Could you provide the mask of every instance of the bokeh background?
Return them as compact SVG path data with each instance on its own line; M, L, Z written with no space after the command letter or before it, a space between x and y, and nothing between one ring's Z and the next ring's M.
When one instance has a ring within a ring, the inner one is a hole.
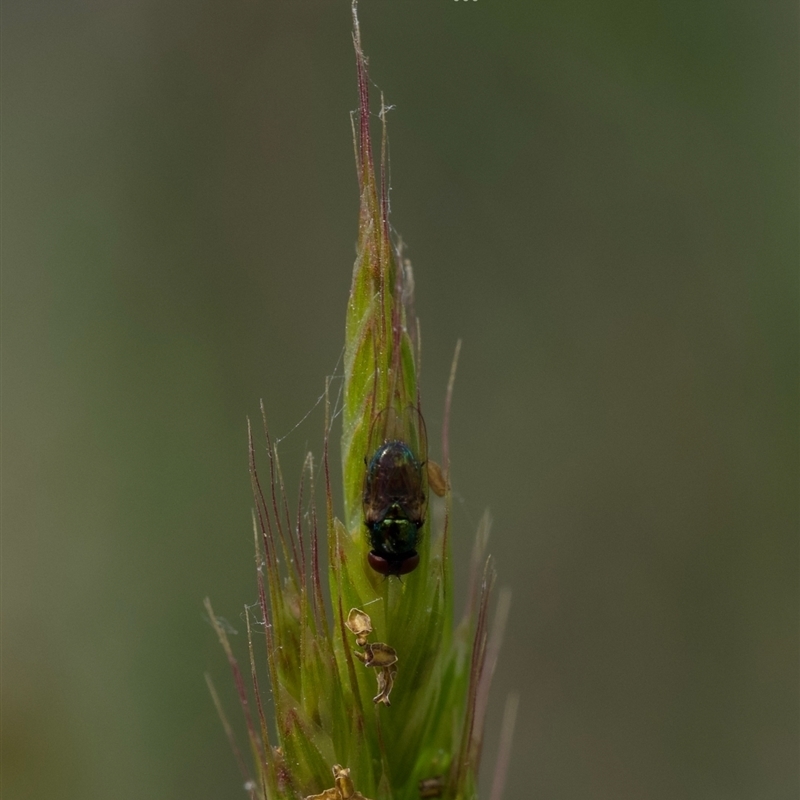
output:
M488 789L505 695L522 695L506 798L796 798L798 794L798 646L797 7L777 2L646 1L363 0L360 19L374 82L396 108L390 115L393 220L414 264L424 344L424 403L432 441L438 441L447 371L457 338L464 341L452 423L458 575L465 580L466 554L479 517L490 506L498 580L513 590L513 609L489 721L483 784ZM164 800L244 797L238 773L203 682L210 670L237 720L225 661L201 609L205 595L240 631L243 605L255 601L245 425L263 397L291 476L309 447L320 451L322 421L316 404L327 376L341 373L344 310L354 254L357 202L349 113L357 104L348 2L22 0L3 4L3 798L102 798Z

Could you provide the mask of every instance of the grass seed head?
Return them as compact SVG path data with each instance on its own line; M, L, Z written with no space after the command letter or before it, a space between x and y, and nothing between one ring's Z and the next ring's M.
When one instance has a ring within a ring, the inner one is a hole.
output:
M263 629L274 719L270 718L249 612L247 616L251 688L236 660L224 626L208 611L231 666L245 719L255 774L238 751L231 728L223 716L252 800L413 800L436 797L474 799L488 691L498 640L489 636L488 601L494 577L485 552L488 518L481 527L473 556L473 575L466 615L455 625L452 600L449 465L445 432L442 468L429 458L417 378L419 330L413 311L413 280L410 265L389 233L386 117L381 97L379 162L375 170L367 66L353 2L354 39L359 106L353 124L360 203L357 251L346 315L342 421L343 515L336 516L328 461L331 411L326 402L326 425L321 470L324 486L324 527L321 532L314 501L318 474L311 454L305 460L296 511L288 500L277 450L272 444L262 407L266 460L256 458L256 435L250 430L250 471L255 500L254 530L258 600L257 626ZM327 581L323 580L321 538L327 541ZM433 502L441 505L436 526L428 513ZM451 373L444 419L448 417L453 380Z

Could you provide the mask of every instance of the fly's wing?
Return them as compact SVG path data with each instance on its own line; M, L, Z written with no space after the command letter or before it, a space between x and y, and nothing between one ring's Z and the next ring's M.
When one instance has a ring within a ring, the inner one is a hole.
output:
M407 406L400 416L399 423L403 433L402 440L406 442L414 454L419 464L424 467L427 461L427 437L425 424L421 414L416 406ZM427 472L423 468L423 473Z
M427 435L424 420L418 408L414 406L407 406L400 416L400 421L403 431L404 439L414 454L419 468L419 484L417 494L419 505L413 512L414 517L421 522L425 520L427 509L429 491L428 482L427 459Z
M402 496L407 500L404 504L411 518L422 521L425 517L428 497L427 458L427 435L424 421L418 409L413 406L408 406L399 413L394 407L385 408L375 416L371 428L369 440L369 451L366 457L368 465L378 449L390 441L402 442L410 449L417 466L401 470L388 481L395 485L387 488L389 494ZM380 499L375 495L376 504L380 505Z
M420 465L424 465L427 460L427 440L425 424L421 414L415 406L409 405L399 413L394 407L384 409L376 414L372 422L369 440L369 451L366 455L368 461L379 447L390 441L401 441L408 445Z

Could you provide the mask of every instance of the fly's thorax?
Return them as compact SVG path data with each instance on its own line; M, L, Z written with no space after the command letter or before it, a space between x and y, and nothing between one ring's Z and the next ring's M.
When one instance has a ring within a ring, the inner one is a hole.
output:
M373 549L379 554L385 557L400 556L414 551L419 537L419 529L421 524L405 518L396 518L388 517L378 521L367 524L370 542Z
M422 477L421 464L408 444L402 441L388 441L378 448L368 463L367 474L367 479L374 481L386 481L390 483L398 483L404 475L421 483Z

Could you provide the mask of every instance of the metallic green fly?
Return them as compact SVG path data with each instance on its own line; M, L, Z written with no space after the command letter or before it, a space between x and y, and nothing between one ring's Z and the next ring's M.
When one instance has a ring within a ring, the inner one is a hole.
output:
M417 546L427 509L427 442L424 421L416 407L410 406L401 412L389 407L376 415L371 428L363 492L363 513L371 547L368 557L369 566L379 574L399 576L413 571L420 562Z

